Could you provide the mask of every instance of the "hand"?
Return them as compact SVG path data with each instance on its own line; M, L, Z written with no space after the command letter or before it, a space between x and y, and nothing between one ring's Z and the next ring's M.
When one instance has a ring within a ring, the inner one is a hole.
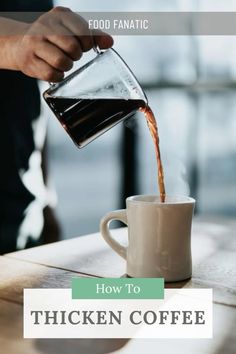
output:
M14 46L12 46L12 55L16 68L28 76L51 82L57 82L63 79L65 72L71 69L73 65L73 61L79 60L84 52L88 51L96 45L101 49L107 49L113 45L113 40L111 36L101 31L91 32L88 27L88 23L80 16L68 9L63 7L57 7L44 14L36 20L33 24L27 25L24 35L18 36Z

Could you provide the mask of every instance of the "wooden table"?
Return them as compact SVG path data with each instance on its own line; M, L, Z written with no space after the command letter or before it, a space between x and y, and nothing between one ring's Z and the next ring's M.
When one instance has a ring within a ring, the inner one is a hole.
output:
M235 267L236 261L236 221L231 219L207 218L195 218L193 226L192 248L193 252L193 278L186 282L166 284L167 287L213 288L214 306L213 304L214 339L138 339L134 340L116 339L22 339L22 318L23 288L69 288L72 276L76 275L82 277L120 277L125 275L125 262L109 248L98 233L43 246L0 256L0 354L7 354L74 354L94 354L117 353L132 354L147 353L204 354L227 354L236 353L236 271ZM119 241L126 242L127 229L114 229L114 233Z

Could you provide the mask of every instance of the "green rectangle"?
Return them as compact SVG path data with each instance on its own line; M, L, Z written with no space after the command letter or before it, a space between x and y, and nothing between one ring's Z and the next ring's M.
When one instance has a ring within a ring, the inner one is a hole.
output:
M72 278L72 299L164 299L164 278Z

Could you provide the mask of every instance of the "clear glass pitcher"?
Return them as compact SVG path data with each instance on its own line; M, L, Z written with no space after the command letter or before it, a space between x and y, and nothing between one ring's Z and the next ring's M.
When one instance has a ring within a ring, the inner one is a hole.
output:
M147 103L147 99L140 85L132 72L117 52L113 49L109 49L101 52L92 60L82 67L66 77L62 82L51 85L43 94L45 100L73 141L80 149L115 125L127 118L140 108L145 107Z

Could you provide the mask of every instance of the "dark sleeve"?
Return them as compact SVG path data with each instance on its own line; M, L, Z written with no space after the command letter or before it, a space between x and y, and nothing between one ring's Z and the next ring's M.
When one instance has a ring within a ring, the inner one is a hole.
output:
M26 12L30 11L35 12L45 12L50 10L53 6L53 1L49 0L0 0L0 11L17 12L17 11L22 12Z

